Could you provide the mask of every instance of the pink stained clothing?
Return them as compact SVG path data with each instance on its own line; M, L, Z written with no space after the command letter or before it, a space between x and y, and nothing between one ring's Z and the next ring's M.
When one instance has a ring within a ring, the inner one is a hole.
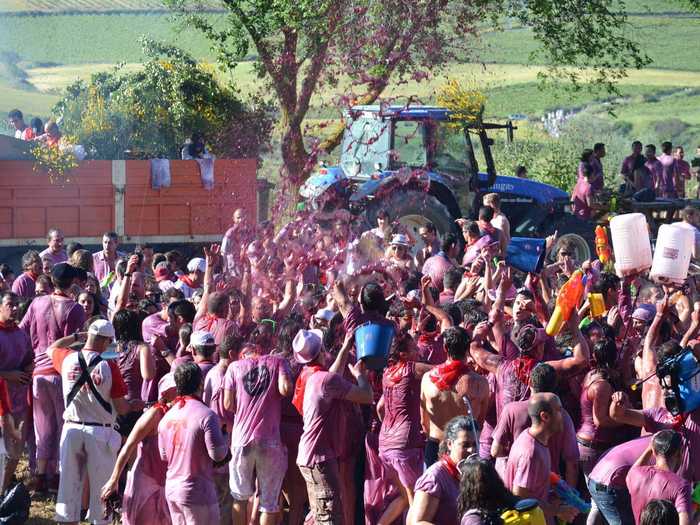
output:
M380 454L391 450L403 450L423 447L425 440L422 430L420 418L420 406L421 378L416 374L415 362L406 362L403 367L399 369L402 373L401 378L398 382L393 382L385 372L382 380L384 404L384 415L379 436L379 448Z
M194 324L193 331L207 331L213 335L216 343L218 345L222 343L226 336L231 335L235 335L237 332L237 325L235 321L223 318L215 317L209 315L205 315L195 320Z
M441 364L446 361L447 356L443 340L442 335L438 335L435 337L428 336L419 338L417 342L418 355L419 361L429 364Z
M127 343L117 343L119 354L117 361L122 376L127 386L127 399L140 399L141 395L143 380L140 367L140 350L138 341L131 341Z
M624 439L624 435L620 436L620 427L599 427L595 425L593 413L593 408L594 402L589 398L588 389L596 383L606 381L599 376L594 379L593 373L589 372L583 379L583 387L580 395L581 419L581 424L578 430L579 434L593 442L596 450L605 450L619 443L621 438Z
M219 523L220 517L220 513L218 504L211 505L207 504L203 505L199 504L186 505L172 500L168 500L168 504L170 515L172 525L210 525Z
M63 413L65 408L61 385L61 376L56 375L35 375L32 379L32 401L33 426L36 448L36 460L58 461L59 443L63 425Z
M609 450L601 456L593 469L589 474L589 478L596 482L610 487L626 489L626 477L631 467L641 455L650 443L652 436L648 435L618 445Z
M167 468L167 464L161 460L158 451L158 435L154 434L145 438L138 446L136 459L127 476L127 480L122 502L122 525L140 525L146 523L153 525L170 525L171 521L164 488Z
M528 429L518 436L512 446L508 458L506 468L505 483L508 489L513 491L515 486L525 488L530 492L530 496L544 502L547 498L549 489L549 476L551 469L551 458L548 447L542 444L531 435Z
M81 306L71 299L57 294L52 294L35 298L30 305L20 325L30 336L34 353L34 375L51 374L57 373L53 368L51 361L46 354L46 350L52 343L61 338L72 334L81 329L85 321L85 312Z
M650 172L653 183L653 187L658 190L660 186L663 179L663 165L655 156L652 160L647 159L645 162L645 166Z
M641 155L636 155L632 154L624 158L620 169L620 173L625 176L632 178L633 176L635 162L637 158L641 157Z
M496 372L496 392L495 396L496 406L496 413L499 418L504 406L509 403L515 401L523 401L529 399L530 395L530 390L529 385L523 384L516 375L516 371L518 360L513 358L512 360L503 360L498 364Z
M673 472L660 470L653 466L633 466L629 471L626 477L626 481L630 496L635 522L639 523L642 511L648 502L653 499L665 499L671 501L680 513L686 512L690 518L692 514L692 507L691 486L689 482Z
M232 432L232 447L244 447L252 442L279 445L280 441L281 395L278 388L279 374L291 375L284 360L276 356L268 355L236 361L230 364L224 377L224 389L234 392L236 403L236 410Z
M527 411L528 401L510 402L505 405L492 435L493 440L497 441L509 450L520 434L528 429L531 422ZM547 448L549 449L552 467L559 473L560 461L576 462L579 458L579 453L573 421L567 412L563 410L562 414L564 427L562 431L552 435L548 442Z
M232 427L234 419L234 413L226 410L224 407L224 381L226 370L220 363L211 368L205 377L203 395L203 402L217 414L222 424L226 426L228 432Z
M445 274L451 269L455 267L454 265L443 252L439 252L439 253L428 258L423 265L421 272L425 275L427 275L431 277L433 287L441 291L443 290L443 279Z
M386 470L390 472L393 471L403 486L413 489L417 480L423 474L424 460L424 449L422 448L398 449L387 450L379 453L379 456Z
M439 304L453 303L454 302L455 292L454 290L443 290L440 294L438 300Z
M602 164L599 158L593 155L590 161L591 172L592 172L590 180L593 192L597 192L604 188L604 176Z
M466 247L462 261L462 265L465 266L469 265L480 255L482 250L495 242L501 243L488 234L483 234L478 240Z
M48 257L52 265L54 266L60 263L65 262L69 259L68 258L65 250L61 249L58 253L54 253L49 249L51 248L47 248L38 254L43 258Z
M697 409L689 414L685 420L684 424L679 428L674 428L674 418L665 407L658 407L647 409L643 411L645 421L644 426L644 430L653 433L665 429L674 429L680 432L684 442L681 454L681 464L677 472L681 476L691 482L696 482L700 481L700 458L695 451L700 450L700 409Z
M186 396L182 408L177 400L158 425L158 446L161 459L168 464L165 485L165 494L168 501L188 506L207 505L218 508L216 491L213 476L213 460L221 460L226 456L227 444L221 432L220 422L215 413L200 401Z
M110 266L109 260L106 257L104 251L101 251L93 253L93 265L94 273L98 281L101 282L113 269L119 259L125 257L126 253L118 252L116 253L116 257Z
M676 182L676 186L677 195L681 198L685 198L686 194L686 181L690 180L692 176L690 168L690 164L684 160L676 159L677 175Z
M24 272L14 280L12 284L12 292L23 298L31 298L35 296L35 278L31 276L28 272Z
M297 457L297 465L311 467L317 464L332 460L338 457L335 445L339 439L338 430L339 401L344 399L353 385L344 379L341 375L325 371L319 371L312 374L307 380L303 402L303 417L304 425Z
M363 497L364 503L365 525L376 525L388 505L399 495L397 487L389 481L390 475L385 465L380 459L378 451L378 434L369 430L365 438L365 447L366 463ZM404 522L397 520L399 525ZM398 525L395 521L393 525Z
M0 329L0 372L17 370L22 371L33 363L33 353L30 339L24 330L17 327L11 329ZM8 381L7 384L11 405L11 410L13 415L17 415L27 410L29 406L28 399L30 385L24 385Z
M593 194L593 186L584 176L577 181L571 196L572 204L572 213L582 219L589 219L591 215L591 209L589 205L589 202Z
M354 305L344 321L343 326L346 332L352 332L358 327L366 323L373 323L385 325L389 325L395 328L395 324L382 315L374 312L367 312L363 313L359 305Z
M162 318L162 312L157 312L148 316L143 320L142 327L142 336L144 341L152 346L157 337L160 337L171 352L176 352L179 340L177 333L170 333L168 328L170 323Z
M662 166L662 173L661 186L662 196L670 198L676 198L676 187L675 187L678 168L677 169L676 160L672 155L663 154L658 157L658 159Z
M460 522L457 513L457 499L459 495L459 483L449 472L441 461L437 461L427 469L417 481L414 488L415 491L421 491L438 500L440 500L434 517L431 522L442 525L456 525Z

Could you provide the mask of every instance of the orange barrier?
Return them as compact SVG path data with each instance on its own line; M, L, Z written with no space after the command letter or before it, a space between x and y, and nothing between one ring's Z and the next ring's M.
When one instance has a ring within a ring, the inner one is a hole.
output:
M214 189L203 189L197 163L193 161L171 161L171 187L157 190L151 189L149 161L85 161L71 175L71 182L63 186L50 184L46 174L34 172L32 161L0 161L0 190L4 197L0 203L0 246L13 246L44 243L47 229L60 226L67 238L85 243L99 243L104 232L113 230L120 234L125 242L205 242L220 237L230 225L232 213L237 208L243 208L251 220L257 220L256 160L252 159L222 159L215 162Z

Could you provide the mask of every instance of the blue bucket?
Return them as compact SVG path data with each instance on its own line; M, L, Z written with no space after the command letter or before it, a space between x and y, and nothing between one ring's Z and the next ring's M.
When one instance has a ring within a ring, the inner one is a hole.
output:
M367 368L375 370L382 370L386 365L389 352L394 335L394 325L373 323L369 322L362 325L357 328L355 332L355 344L358 360L363 360Z
M506 259L506 264L526 273L539 273L543 268L546 252L546 239L512 237L507 248Z

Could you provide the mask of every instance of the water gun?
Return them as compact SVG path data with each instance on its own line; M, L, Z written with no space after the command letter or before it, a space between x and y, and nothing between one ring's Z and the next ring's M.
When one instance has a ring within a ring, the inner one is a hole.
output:
M599 225L595 227L595 238L596 252L601 263L605 266L611 259L611 249L608 240L607 232L603 226Z
M105 275L105 276L100 283L100 287L104 289L105 288L109 288L115 280L116 279L116 275L114 271L110 271L109 273Z
M546 520L543 512L539 505L538 499L526 499L518 502L513 509L508 509L500 515L504 525L546 525Z
M694 487L692 494L692 501L694 504L696 508L700 505L700 483L697 483Z
M569 319L574 308L576 308L580 302L584 292L583 273L581 270L576 270L562 287L559 292L554 311L551 316L546 328L547 335L554 336L558 334L565 322Z
M559 498L564 504L574 508L580 512L586 514L591 511L591 505L581 498L580 494L577 490L573 488L557 474L553 472L550 472L550 483Z

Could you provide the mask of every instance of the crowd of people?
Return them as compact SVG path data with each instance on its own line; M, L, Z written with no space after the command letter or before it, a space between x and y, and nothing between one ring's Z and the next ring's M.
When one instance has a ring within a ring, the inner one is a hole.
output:
M524 274L504 263L511 230L497 194L487 194L476 221L457 220L462 239L426 224L414 233L392 219L390 209L377 214L375 229L361 230L346 210L322 214L303 211L276 233L271 223L252 224L240 209L221 241L186 262L178 251L159 253L146 244L122 254L116 233L104 233L101 250L93 254L52 227L44 252L28 251L16 276L6 264L0 265L0 421L4 443L2 489L13 486L20 457L27 456L35 498L56 492L56 521L109 523L116 514L124 524L350 524L471 525L501 523L501 514L532 498L549 522L680 524L696 523L691 484L700 481L700 410L674 416L665 405L668 382L651 377L659 361L689 350L700 357L700 294L692 277L680 288L661 287L640 274L620 278L598 260L579 261L565 239L547 238L549 262L539 274ZM587 299L577 306L558 335L545 330L560 288L577 269L586 274L586 291L602 295L605 311L594 316ZM360 359L356 331L370 323L393 333L385 366ZM593 504L587 515L551 490L550 473L556 474Z
M685 160L685 152L682 146L674 146L668 141L661 143L661 154L657 156L657 147L653 144L644 145L639 141L633 141L631 154L625 157L619 171L623 182L619 189L619 193L623 197L645 202L653 201L658 198L665 199L686 198L686 183L693 178L700 180L700 146L696 151L696 156L692 161L692 165ZM577 171L577 181L572 193L573 212L584 219L590 219L596 199L604 188L604 176L602 160L606 155L606 148L604 143L596 143L592 149L583 149ZM697 192L691 197L698 198Z

